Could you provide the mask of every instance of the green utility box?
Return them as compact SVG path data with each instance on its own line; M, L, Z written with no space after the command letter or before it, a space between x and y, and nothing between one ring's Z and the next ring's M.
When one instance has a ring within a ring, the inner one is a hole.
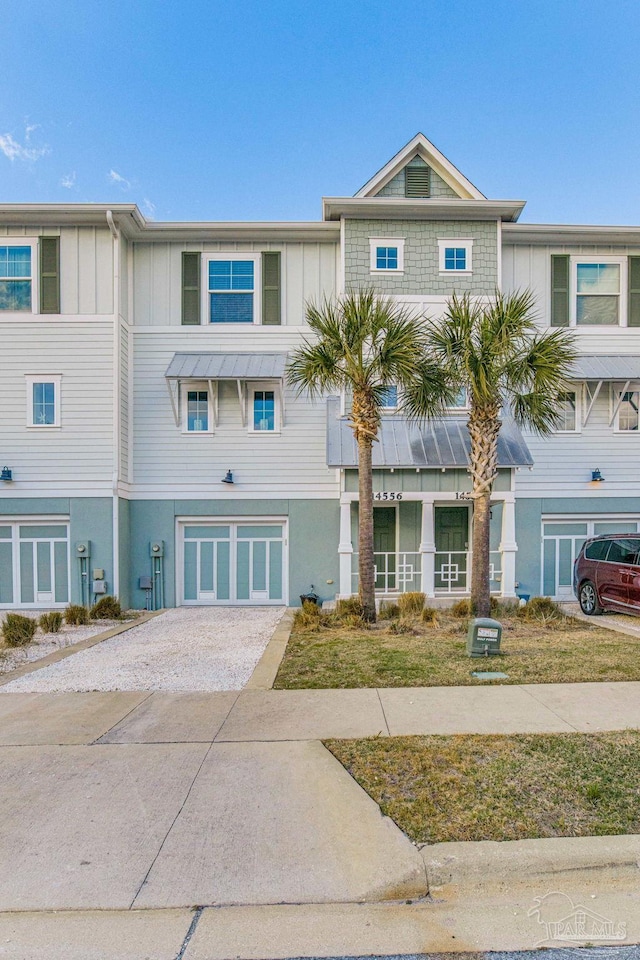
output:
M467 654L471 657L480 657L496 655L500 653L500 647L502 632L502 626L500 622L489 618L475 618L470 622L467 635Z

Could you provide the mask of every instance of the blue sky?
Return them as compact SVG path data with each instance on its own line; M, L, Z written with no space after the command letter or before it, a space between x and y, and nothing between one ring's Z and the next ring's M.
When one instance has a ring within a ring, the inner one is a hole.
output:
M522 220L536 222L640 224L640 4L635 0L326 0L180 0L5 0L2 9L3 59L0 81L0 202L136 202L147 216L160 220L303 220L321 217L321 196L350 196L419 130L489 197L528 200Z

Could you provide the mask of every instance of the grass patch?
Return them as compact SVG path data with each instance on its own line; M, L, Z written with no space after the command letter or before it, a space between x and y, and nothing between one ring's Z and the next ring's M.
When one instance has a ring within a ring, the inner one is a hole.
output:
M475 685L488 682L509 684L640 680L640 640L594 625L545 611L539 611L539 619L525 619L513 605L496 612L504 627L501 656L472 659L466 656L467 620L447 610L379 622L369 629L354 616L349 626L330 616L317 617L309 627L297 620L275 683L278 689ZM471 670L497 670L508 674L507 680L481 681L471 676Z
M640 790L637 774L640 763L640 730L611 733L585 734L425 736L325 741L327 747L382 809L414 842L421 843L634 834L640 833Z

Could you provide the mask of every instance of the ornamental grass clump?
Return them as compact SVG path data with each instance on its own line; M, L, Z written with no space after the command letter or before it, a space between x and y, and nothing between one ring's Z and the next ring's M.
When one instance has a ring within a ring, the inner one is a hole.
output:
M87 625L89 622L89 614L87 610L84 606L77 604L70 604L65 611L65 620L68 625L73 626Z
M435 626L438 624L439 620L438 611L435 607L426 606L422 609L421 616L422 622Z
M426 596L423 592L409 592L401 594L398 600L398 604L401 616L420 615L425 604Z
M44 633L58 633L62 627L63 619L63 614L59 611L53 611L42 614L39 619L39 625Z
M301 608L296 611L293 623L295 629L319 630L322 620L322 614L320 606L310 601L304 601Z
M400 608L399 604L392 601L383 600L380 605L379 612L380 619L385 620L392 620L397 619L400 615Z
M37 629L37 624L36 620L19 614L11 613L7 613L4 623L2 625L2 636L6 645L10 647L18 647L25 646L32 641Z
M564 613L558 605L551 598L543 596L538 596L530 599L525 605L518 609L517 616L522 620L533 623L538 623L546 625L557 625L563 622L567 619Z
M98 620L118 620L122 615L121 603L113 596L106 595L96 602L91 609L90 614L91 619Z

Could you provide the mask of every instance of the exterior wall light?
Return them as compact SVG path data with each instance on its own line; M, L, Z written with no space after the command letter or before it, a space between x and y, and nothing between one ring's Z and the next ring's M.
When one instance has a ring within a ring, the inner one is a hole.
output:
M12 470L8 466L4 466L0 473L0 481L8 482L12 481Z
M592 474L591 478L592 482L604 482L605 478L601 474L600 468L595 468L597 469L592 470Z
M223 477L221 482L228 484L234 484L234 481L232 471L229 469L226 474L225 477Z

